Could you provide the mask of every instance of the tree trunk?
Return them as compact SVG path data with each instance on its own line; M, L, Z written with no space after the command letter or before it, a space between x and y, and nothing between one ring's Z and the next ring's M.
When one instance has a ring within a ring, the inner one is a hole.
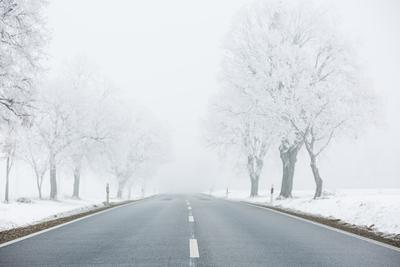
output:
M293 145L289 146L283 143L279 148L282 165L282 181L280 194L279 196L283 198L291 198L292 196L293 183L296 161L297 163L297 155L302 145L302 142L298 142Z
M5 193L5 202L8 203L9 201L9 176L11 167L10 164L10 156L7 156L6 163L6 176Z
M280 197L287 198L292 197L290 190L290 180L288 176L289 174L288 168L289 166L289 161L288 152L280 148L280 156L282 163L282 181L281 186Z
M292 196L293 183L294 177L295 167L297 160L297 155L301 146L299 144L293 147L294 148L289 149L289 163L287 171L288 173L288 191L291 198Z
M251 177L251 190L250 197L254 197L258 196L258 191L259 177Z
M52 152L50 155L49 165L50 169L49 174L50 172L50 199L52 200L56 200L57 198L57 189L56 170L56 163L55 156Z
M123 190L127 181L128 180L121 180L123 181L119 181L118 184L117 198L121 199L122 198Z
M80 184L80 177L81 171L80 166L76 166L74 169L74 180L73 189L73 193L72 197L78 199L80 198L79 194Z
M39 199L42 199L42 192L41 187L42 189L42 185L41 181L43 180L43 175L42 177L39 173L35 172L36 177L37 187L38 191Z
M314 155L310 155L311 159L311 163L310 164L313 174L316 185L316 191L315 189L314 199L315 199L322 196L322 191L323 181L321 177L320 176L319 171L316 164L316 158Z
M38 185L38 191L39 199L42 199L42 191L41 186Z
M248 155L247 169L248 169L251 184L250 197L254 197L258 196L258 188L259 178L263 165L263 161L256 157L252 155Z
M121 199L122 197L122 188L118 187L117 196L118 199Z
M131 198L131 193L132 189L131 191L132 187L130 185L128 192L128 200L132 199Z
M311 138L309 141L305 140L305 144L310 158L310 165L313 175L316 186L314 197L314 199L318 198L322 196L322 191L323 181L319 173L319 171L317 167L317 161L316 163L317 156L315 152L314 153L315 137L313 134L313 130L311 128L310 135L311 133Z

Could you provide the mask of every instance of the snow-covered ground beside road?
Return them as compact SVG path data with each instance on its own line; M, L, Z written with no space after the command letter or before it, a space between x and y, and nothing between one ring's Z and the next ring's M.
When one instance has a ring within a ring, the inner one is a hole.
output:
M84 199L78 200L76 199L67 198L56 201L32 199L32 203L22 203L14 201L8 204L1 202L0 205L0 231L6 230L31 224L68 216L77 214L102 207L104 199ZM110 199L111 202L117 202L124 201L123 199Z
M352 190L346 190L326 191L322 199L312 200L313 195L313 191L294 191L292 199L277 200L276 197L280 192L276 192L274 197L273 206L289 209L315 215L326 217L330 217L341 220L348 223L360 226L369 226L373 225L372 229L389 234L400 234L400 189L356 189ZM270 195L262 191L260 197L253 198L249 198L249 192L239 191L233 191L229 193L229 199L234 200L241 200L258 203L263 203L270 204ZM226 191L218 191L211 194L217 197L226 197Z

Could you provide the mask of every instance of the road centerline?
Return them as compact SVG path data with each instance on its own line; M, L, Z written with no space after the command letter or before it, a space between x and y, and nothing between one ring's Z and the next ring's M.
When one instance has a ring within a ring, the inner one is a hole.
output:
M195 239L191 238L189 241L190 257L191 258L199 258L199 253L197 239Z

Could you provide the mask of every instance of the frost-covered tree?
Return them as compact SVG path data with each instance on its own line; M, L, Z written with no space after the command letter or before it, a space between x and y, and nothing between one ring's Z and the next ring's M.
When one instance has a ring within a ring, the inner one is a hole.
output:
M6 126L4 136L2 136L1 151L2 155L4 158L6 162L5 163L5 167L6 171L5 172L6 176L5 189L5 202L8 203L9 201L9 182L11 169L13 165L14 162L17 145L17 125L16 125L9 121Z
M303 60L302 68L307 73L301 78L305 81L300 86L304 96L295 100L294 108L288 117L294 129L301 135L310 158L310 165L316 185L315 198L322 196L322 188L323 182L317 164L317 158L328 146L336 135L344 135L361 131L363 125L371 116L375 106L373 94L365 88L361 88L358 80L359 74L354 62L357 62L351 50L343 40L332 31L328 36L317 31L310 37L313 41L308 42L303 46L307 48L307 59ZM320 30L330 30L326 26ZM320 27L325 26L321 23Z
M216 118L219 122L213 124L218 126L215 136L220 139L230 135L236 136L234 141L229 137L227 142L221 139L218 143L234 147L238 145L247 156L247 164L250 176L256 177L256 179L251 178L250 181L254 182L254 193L252 189L251 195L254 195L263 163L261 159L266 155L263 147L268 147L271 142L281 135L285 137L283 142L287 147L285 153L293 153L292 145L289 141L290 132L276 110L278 103L271 96L265 97L265 90L272 85L278 73L275 73L275 66L271 66L271 61L282 56L278 52L268 47L269 39L276 37L263 35L268 26L253 18L255 11L249 5L235 17L225 43L221 72L221 78L225 93L218 98L216 106L228 105L211 112L210 116L215 122ZM283 177L287 177L288 163L285 161ZM260 151L252 156L254 143L261 144L255 146ZM217 118L222 111L224 115ZM282 157L283 161L290 157ZM261 142L255 140L262 140Z
M40 64L43 57L43 48L46 36L44 26L44 21L42 15L43 8L45 4L44 1L5 0L0 2L0 113L0 120L2 135L5 138L2 140L3 152L6 163L6 180L5 199L8 203L9 193L9 177L17 144L15 136L15 131L21 124L26 123L31 112L32 101L34 96L35 82L41 69Z
M208 145L221 151L224 155L228 154L235 155L239 158L240 165L245 165L250 179L250 197L254 197L258 195L258 187L260 175L263 169L265 157L269 148L275 137L275 128L273 124L273 118L268 118L265 116L260 116L257 104L248 95L246 91L248 88L238 86L233 79L228 78L229 73L227 68L223 74L225 79L223 89L216 97L210 107L207 123L207 141Z
M43 140L39 133L37 128L33 125L30 127L25 127L20 131L19 138L19 144L17 152L19 158L26 162L32 169L34 173L35 180L38 192L39 199L43 199L42 191L42 187L45 175L49 168L49 154L46 148L43 143Z
M275 104L275 109L284 122L289 125L294 133L292 145L281 145L281 158L283 148L291 153L297 154L299 148L304 143L310 157L310 164L316 185L315 198L320 197L322 193L322 180L317 167L317 157L328 145L336 133L345 134L347 129L355 130L355 125L360 123L371 108L370 101L373 97L367 89L359 86L358 78L359 74L355 63L357 61L350 45L328 22L324 14L319 11L318 7L307 5L286 5L278 4L273 8L268 4L262 4L253 8L252 20L254 20L253 27L257 29L261 20L264 27L260 27L259 36L265 36L260 40L268 40L272 43L262 50L271 64L266 70L276 74L269 77L272 86L266 86L265 98L272 99ZM289 196L284 191L280 193L285 197ZM287 177L293 177L292 173Z
M127 103L115 98L116 102L109 106L108 113L105 113L103 118L107 123L107 128L108 134L104 141L103 153L105 161L103 165L107 166L107 171L116 179L118 186L117 197L121 198L126 187L133 183L133 179L138 178L145 173L146 168L154 169L165 160L165 156L167 155L168 139L159 125L145 111L131 108Z
M0 116L4 119L9 120L12 116L22 118L28 116L30 112L27 110L31 105L34 87L34 81L40 69L40 63L43 56L43 46L46 40L46 32L44 28L44 22L42 14L45 1L39 0L35 1L15 0L5 0L0 2L0 107Z
M42 87L44 88L41 92L37 110L33 122L32 128L37 131L40 137L40 141L48 154L50 183L50 199L57 199L57 164L66 159L60 156L71 144L75 136L74 125L71 114L70 106L63 100L62 91L57 90L58 83L51 82L49 85Z
M118 183L117 197L122 198L123 191L135 173L147 159L146 156L146 137L143 133L132 131L128 131L124 134L117 134L118 137L106 143L105 153L108 163L108 171L114 176Z
M72 169L74 179L72 197L79 198L81 173L85 159L92 153L97 153L98 151L95 146L102 146L102 143L109 133L105 129L107 126L103 120L103 113L108 112L105 107L109 104L107 101L111 101L109 91L110 87L110 83L96 70L95 66L83 58L78 57L63 70L58 81L63 92L63 100L69 111L69 119L72 133L69 146L65 154Z
M285 97L287 88L283 85L290 84L297 70L291 68L290 61L293 53L291 35L298 34L300 39L301 32L297 33L298 29L291 24L296 16L293 10L285 8L282 2L270 1L259 1L245 7L237 16L233 24L226 49L232 75L240 86L248 88L248 94L258 101L260 108L259 113L275 119L276 132L281 135L281 143L279 147L280 157L282 161L282 183L280 197L291 197L295 164L297 160L297 154L303 143L302 139L298 137L298 133L292 129L285 117L285 107L290 106L290 98Z
M274 117L281 122L278 130L281 134L280 154L283 166L281 197L290 197L293 181L294 168L298 151L304 143L311 158L311 166L316 184L315 198L321 196L322 182L316 163L316 158L328 145L335 133L342 131L360 121L365 113L362 108L370 98L367 91L358 86L354 55L345 39L341 37L327 21L319 8L303 2L258 1L244 8L233 25L227 49L232 70L230 76L235 78L239 87L248 88L248 92L261 106L260 113L271 117L271 110Z

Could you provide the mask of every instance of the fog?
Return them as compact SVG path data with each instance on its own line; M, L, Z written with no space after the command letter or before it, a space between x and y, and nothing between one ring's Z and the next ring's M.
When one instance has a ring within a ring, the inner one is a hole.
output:
M120 88L127 99L144 106L162 121L172 138L172 158L161 167L155 178L159 191L188 192L198 192L226 188L247 189L249 184L247 175L206 147L203 136L203 127L209 100L220 88L217 76L219 70L224 39L234 15L242 5L248 2L243 0L195 1L174 0L168 1L133 1L73 0L67 1L55 0L49 4L48 18L52 34L49 53L50 67L57 67L76 55L82 55L95 62L104 73ZM397 141L400 131L399 79L400 71L400 16L400 3L396 1L354 1L327 1L327 11L337 13L340 19L338 26L356 42L368 83L380 96L381 110L377 123L355 139L335 140L336 145L329 147L320 160L320 170L328 189L369 187L390 188L400 186L399 155L400 145ZM280 185L281 167L278 150L275 146L268 153L263 173L260 179L260 190L267 189L271 184ZM299 155L294 184L294 189L314 189L314 183L305 150Z

